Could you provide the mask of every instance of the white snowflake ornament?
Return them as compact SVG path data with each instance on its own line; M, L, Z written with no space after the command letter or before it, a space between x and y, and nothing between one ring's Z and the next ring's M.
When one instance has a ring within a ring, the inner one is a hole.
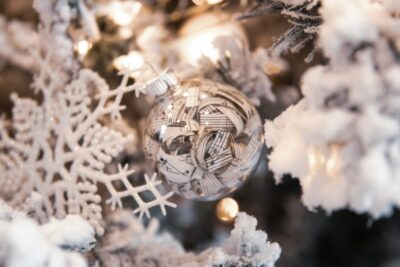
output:
M175 206L166 199L172 195L162 196L155 187L158 183L154 179L146 179L146 185L136 188L131 185L128 176L134 172L126 167L120 167L118 172L114 174L108 174L104 172L105 166L124 149L124 145L132 140L132 136L126 136L101 124L101 119L104 115L119 116L119 111L124 108L120 104L123 93L127 91L127 77L123 78L121 85L115 90L109 90L105 82L95 73L86 69L79 71L79 76L65 87L64 91L54 94L44 94L43 102L39 104L33 100L13 96L14 105L12 123L7 127L4 118L0 123L0 148L4 153L0 156L1 191L13 205L24 206L42 220L54 216L58 218L64 217L68 214L79 214L93 224L99 234L104 232L99 222L102 217L100 204L101 198L97 191L97 184L103 182L111 195L110 201L113 207L122 205L121 198L132 197L137 201L139 213L149 215L149 209L160 204L165 215L165 206ZM146 203L137 193L148 189L154 194L156 199ZM97 96L98 101L94 104L88 93L97 89L101 92ZM127 189L122 192L118 192L118 188L112 183L120 180Z
M120 110L125 108L121 105L122 95L135 89L128 85L129 73L125 72L120 85L114 90L110 90L105 81L93 71L81 68L74 55L74 42L69 34L72 20L79 20L86 36L93 40L98 38L97 27L87 8L82 1L46 0L36 0L33 7L38 11L41 23L39 29L40 42L34 53L37 69L34 78L33 86L41 101L15 96L11 96L14 103L11 122L0 118L0 193L11 205L23 208L43 222L52 217L63 218L70 214L78 214L91 223L99 234L105 232L100 224L102 216L100 203L101 197L96 190L99 183L104 184L111 196L110 201L113 207L122 205L121 199L131 197L137 201L139 213L149 215L149 209L160 204L165 214L165 206L175 206L166 199L172 195L162 196L156 187L157 183L152 179L147 179L145 186L133 187L128 177L134 172L126 166L119 168L117 173L111 174L105 172L105 168L124 148L127 143L131 142L133 137L129 135L125 136L105 124L104 120L107 115L113 120L120 118ZM144 190L150 190L155 196L155 200L147 202L137 195ZM126 190L119 191L121 183L125 186Z

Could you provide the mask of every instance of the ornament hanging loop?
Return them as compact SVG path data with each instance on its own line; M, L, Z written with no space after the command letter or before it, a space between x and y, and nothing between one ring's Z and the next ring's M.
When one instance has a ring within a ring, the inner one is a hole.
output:
M171 69L167 69L160 74L154 78L148 81L145 86L145 90L148 95L157 96L162 95L167 92L168 89L176 87L179 84L179 80L175 74Z

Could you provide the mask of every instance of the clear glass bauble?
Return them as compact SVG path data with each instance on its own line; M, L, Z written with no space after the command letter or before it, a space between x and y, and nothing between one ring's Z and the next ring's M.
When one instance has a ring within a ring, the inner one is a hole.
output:
M263 144L262 124L259 116L254 107L242 93L232 87L207 80L191 80L182 82L175 88L160 96L148 117L144 137L144 148L147 157L155 161L161 178L176 193L188 199L207 200L215 200L238 189L248 178L257 165L260 157Z

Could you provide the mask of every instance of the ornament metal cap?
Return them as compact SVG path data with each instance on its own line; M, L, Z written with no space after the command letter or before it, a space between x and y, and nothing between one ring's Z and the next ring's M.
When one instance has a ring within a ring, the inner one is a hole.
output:
M169 88L177 86L179 84L179 80L175 74L171 69L166 69L160 74L156 77L149 81L146 85L146 94L156 96L164 94Z

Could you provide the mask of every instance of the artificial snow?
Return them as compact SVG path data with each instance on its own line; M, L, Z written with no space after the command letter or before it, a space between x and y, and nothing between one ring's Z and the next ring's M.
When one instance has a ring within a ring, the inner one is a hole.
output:
M271 168L278 183L284 174L290 174L299 180L303 191L302 201L311 211L320 206L328 212L344 208L348 208L359 213L368 213L374 218L391 215L394 207L400 207L400 104L398 93L400 88L398 60L400 52L399 47L390 45L400 39L399 23L384 6L373 1L355 0L324 0L321 12L324 22L320 27L319 46L329 61L327 65L314 67L308 70L303 77L301 89L304 97L299 103L290 107L274 120L267 121L265 125L266 145L274 149L269 156Z

